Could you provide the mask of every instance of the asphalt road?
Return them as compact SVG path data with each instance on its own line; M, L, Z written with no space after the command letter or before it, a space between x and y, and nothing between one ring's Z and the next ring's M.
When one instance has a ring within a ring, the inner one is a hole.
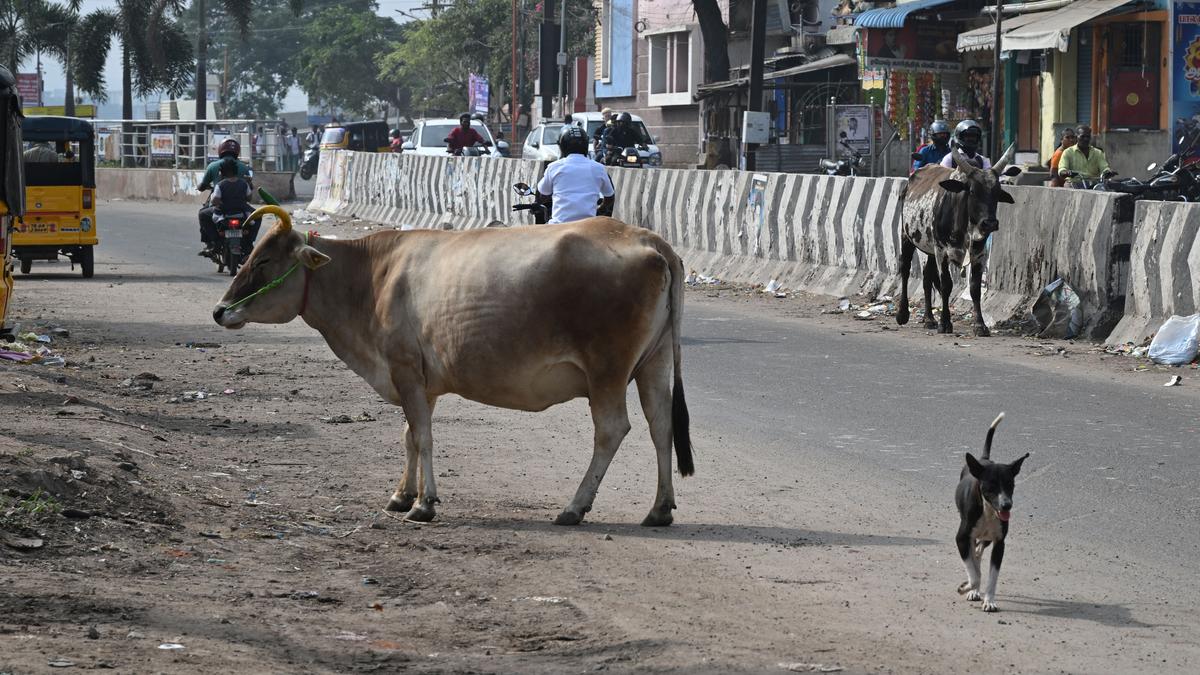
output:
M759 304L709 300L690 293L685 326L684 369L701 471L708 455L734 453L776 473L768 479L805 484L805 491L835 512L853 513L879 531L944 540L951 590L961 574L954 552L952 495L966 451L979 451L987 425L1000 410L1007 413L993 452L1002 461L1032 451L1017 486L1012 539L998 597L1003 608L1007 596L1023 597L1028 613L1064 621L1082 631L1097 625L1115 632L1169 625L1173 639L1138 644L1155 663L1161 655L1170 671L1194 665L1197 626L1190 612L1200 599L1192 570L1200 545L1198 516L1200 379L1188 379L1187 386L1166 389L1160 379L1134 381L1086 364L993 354L988 342L973 340L968 348L935 336L856 332L806 319L785 317ZM113 202L100 206L104 240L97 258L97 277L111 279L135 272L144 280L215 302L229 281L194 253L199 247L192 208L178 205ZM753 481L731 477L729 498L758 490ZM297 322L285 331L303 341L320 338ZM914 571L930 566L927 561L913 561Z

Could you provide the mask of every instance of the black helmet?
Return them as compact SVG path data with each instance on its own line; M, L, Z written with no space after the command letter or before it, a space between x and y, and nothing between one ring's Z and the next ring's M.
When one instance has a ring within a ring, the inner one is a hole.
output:
M235 158L239 157L240 153L240 144L236 139L228 138L219 145L218 152L218 157L223 158L227 156L231 156Z
M563 158L571 154L581 154L586 155L589 147L589 140L585 131L581 128L577 126L570 126L563 129L559 137L558 144Z
M621 112L617 117L617 121L623 124L627 124L632 122L632 117L630 113L626 112Z
M390 137L393 138L398 138L402 135L399 129L395 128L390 130Z
M967 119L960 122L955 128L954 137L958 145L973 152L978 150L982 137L982 129L975 121Z

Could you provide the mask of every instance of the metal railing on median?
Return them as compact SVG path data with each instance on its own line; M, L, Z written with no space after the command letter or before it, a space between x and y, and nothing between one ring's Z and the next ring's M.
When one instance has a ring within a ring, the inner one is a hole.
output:
M145 168L201 169L217 158L217 147L228 138L235 138L241 145L241 160L249 162L255 170L292 172L297 170L305 147L304 137L308 130L297 130L299 153L293 153L287 134L280 134L282 126L277 121L265 120L234 119L230 120L95 120L97 165Z

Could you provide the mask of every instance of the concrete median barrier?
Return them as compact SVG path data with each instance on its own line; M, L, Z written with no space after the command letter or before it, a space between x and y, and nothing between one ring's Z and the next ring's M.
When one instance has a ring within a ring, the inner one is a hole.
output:
M690 270L732 282L765 284L773 278L788 288L834 295L897 293L899 287L900 195L905 179L695 170L610 168L617 195L614 217L658 232L676 248ZM990 323L1026 316L1045 285L1061 276L1079 293L1086 321L1082 336L1103 338L1114 328L1123 310L1129 275L1128 253L1133 231L1132 205L1127 196L1040 187L1010 186L1016 204L1001 206L1001 230L994 238L983 312ZM483 227L494 221L512 225L532 222L528 214L512 215L513 182L535 183L543 167L533 161L337 152L322 157L312 208L406 227L463 228ZM921 263L914 260L910 287L919 298ZM956 297L967 287L965 276L955 279Z
M983 301L984 314L989 323L1027 316L1032 305L1046 285L1060 277L1073 287L1080 298L1084 321L1081 336L1102 340L1109 335L1123 314L1129 277L1129 246L1133 233L1132 203L1130 196L1090 191L1026 186L1010 186L1005 189L1014 196L1014 205L1002 205L999 214L1001 229L994 235L988 270L988 288ZM954 283L964 289L966 279Z
M111 199L169 201L185 203L200 203L204 200L198 188L203 178L203 170L164 169L99 168L96 171L97 193L98 199ZM255 172L255 185L264 187L279 200L295 199L293 174L280 172Z
M538 161L495 158L464 158L335 151L322 155L313 199L309 208L344 216L352 216L407 228L467 229L485 227L494 222L513 225L532 221L528 214L515 214L510 210L516 196L511 186L517 182L536 184L543 166Z
M1136 229L1130 256L1130 282L1125 315L1107 340L1111 344L1130 342L1140 343L1155 332L1173 314L1190 315L1200 311L1200 258L1200 205L1175 202L1156 202L1142 201L1137 204L1135 217Z

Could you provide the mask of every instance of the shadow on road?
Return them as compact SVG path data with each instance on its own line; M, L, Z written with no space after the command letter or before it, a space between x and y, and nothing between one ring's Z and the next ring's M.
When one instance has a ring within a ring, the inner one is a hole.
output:
M818 531L796 528L769 526L688 523L677 524L664 528L651 528L629 523L590 523L585 521L583 528L611 535L652 539L693 540L729 543L766 543L787 547L814 546L922 546L939 544L935 540L911 537ZM567 534L579 530L555 525L551 522L509 519L477 520L474 525L482 528Z
M1155 628L1160 624L1148 624L1132 618L1132 611L1124 605L1069 601L1060 599L1035 598L1027 596L1002 596L999 601L1003 604L1002 609L1008 612L1047 617L1083 620L1111 627L1132 628Z
M776 344L776 341L770 340L757 340L744 338L722 337L690 337L684 336L681 340L681 344L685 346L699 346L729 344Z

